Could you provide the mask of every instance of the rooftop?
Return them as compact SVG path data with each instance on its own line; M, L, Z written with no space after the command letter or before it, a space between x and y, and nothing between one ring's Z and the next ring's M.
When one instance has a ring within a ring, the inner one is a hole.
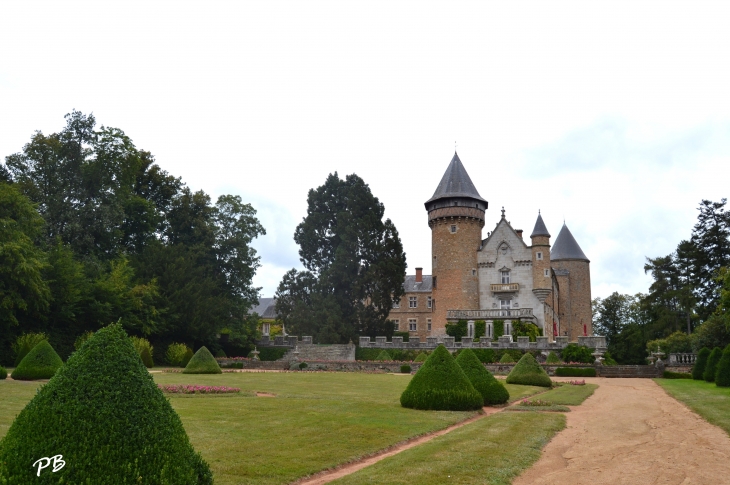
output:
M456 152L453 157L432 197L426 203L432 202L438 199L456 197L466 197L478 200L487 203L479 194L465 169Z

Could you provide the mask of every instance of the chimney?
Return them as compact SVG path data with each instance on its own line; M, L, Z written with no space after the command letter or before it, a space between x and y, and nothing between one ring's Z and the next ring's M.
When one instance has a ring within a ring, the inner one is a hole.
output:
M523 235L523 230L521 229L516 229L515 231L517 234L521 239L523 238L522 233Z
M417 283L421 283L423 281L422 268L418 267L419 268L415 268L416 272L415 282Z

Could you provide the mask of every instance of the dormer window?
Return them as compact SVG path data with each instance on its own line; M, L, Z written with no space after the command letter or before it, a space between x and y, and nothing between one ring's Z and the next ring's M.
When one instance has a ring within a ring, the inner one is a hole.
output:
M506 270L508 271L501 271L501 283L504 284L509 284L510 282L510 271Z

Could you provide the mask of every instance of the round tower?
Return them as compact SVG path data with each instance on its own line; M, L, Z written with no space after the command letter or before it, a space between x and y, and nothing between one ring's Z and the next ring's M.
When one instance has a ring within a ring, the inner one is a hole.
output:
M481 243L481 230L484 225L484 217L488 204L479 194L463 166L456 152L434 194L425 204L428 215L428 223L432 233L432 310L432 336L444 335L448 310L479 310L479 296L477 251Z
M535 226L530 237L531 239L533 278L533 292L540 301L544 302L546 298L552 291L552 287L550 273L551 262L550 251L550 235L539 212Z
M590 277L590 262L567 227L564 223L551 251L551 260L559 285L559 300L560 334L569 336L569 341L576 341L578 336L593 336L592 325L591 290Z

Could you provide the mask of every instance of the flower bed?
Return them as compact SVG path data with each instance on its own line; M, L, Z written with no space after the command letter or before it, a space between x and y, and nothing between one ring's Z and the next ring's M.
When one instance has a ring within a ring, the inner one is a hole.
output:
M575 381L571 380L572 381L568 381L568 384L578 386L582 386L586 384L585 380L580 381L576 380Z
M538 407L545 406L551 406L554 404L551 402L538 399L532 400L524 399L520 402L519 406L534 406Z
M181 394L216 394L237 393L241 392L239 388L235 388L223 386L210 386L188 385L162 385L158 384L158 386L164 393Z

